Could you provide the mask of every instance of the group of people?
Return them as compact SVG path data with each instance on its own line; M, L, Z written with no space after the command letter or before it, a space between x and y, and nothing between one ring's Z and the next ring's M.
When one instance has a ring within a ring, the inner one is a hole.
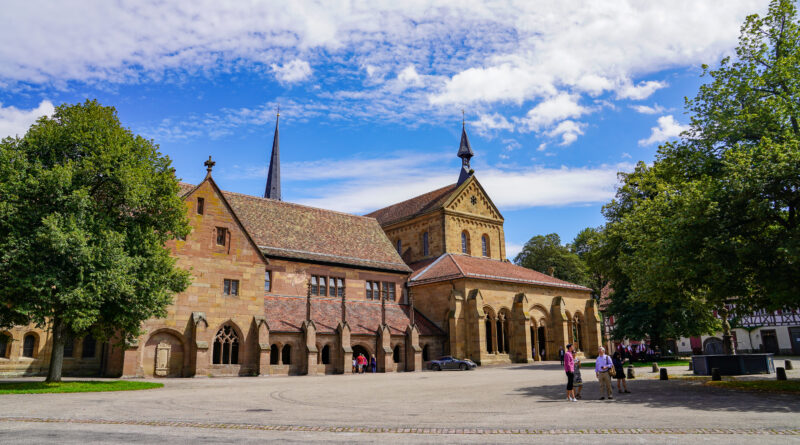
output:
M616 353L619 353L624 359L628 359L631 361L651 361L660 359L662 355L660 348L657 346L653 348L643 343L637 343L639 344L629 345L617 344L616 349ZM672 355L672 351L668 349L667 351L667 355Z
M376 373L377 369L377 362L376 358L373 353L369 361L362 352L357 357L353 357L352 362L352 373L363 373L367 372L367 367L369 367L372 373Z
M627 387L623 364L623 359L621 354L616 351L612 358L607 355L604 347L600 347L598 351L598 356L595 363L595 372L599 382L600 382L601 394L600 400L608 399L613 400L613 389L611 381L612 377L617 380L617 388L620 393L630 393ZM575 402L583 397L581 395L583 384L580 366L580 360L574 356L573 348L573 344L568 344L565 350L560 348L559 355L567 376L566 396L568 401Z

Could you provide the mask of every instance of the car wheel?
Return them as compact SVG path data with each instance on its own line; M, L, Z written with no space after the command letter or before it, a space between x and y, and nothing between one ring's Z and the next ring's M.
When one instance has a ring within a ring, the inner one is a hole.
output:
M462 372L463 371L467 370L467 365L462 363L459 368Z
M442 369L440 365L436 364L434 365L433 366L433 370L436 371L441 371Z

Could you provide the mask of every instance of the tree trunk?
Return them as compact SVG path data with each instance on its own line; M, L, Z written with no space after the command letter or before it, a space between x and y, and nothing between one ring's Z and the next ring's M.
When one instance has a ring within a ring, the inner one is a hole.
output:
M52 345L50 362L47 376L45 382L49 383L56 382L61 382L62 376L63 359L65 339L65 331L63 321L58 315L53 318L52 333Z

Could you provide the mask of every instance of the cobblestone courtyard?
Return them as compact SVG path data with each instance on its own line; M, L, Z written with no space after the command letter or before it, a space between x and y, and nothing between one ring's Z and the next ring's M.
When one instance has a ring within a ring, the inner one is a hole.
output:
M0 396L0 443L39 443L52 440L64 443L213 443L279 440L290 442L379 442L426 443L430 442L483 443L584 443L588 440L622 443L667 443L697 441L708 443L800 443L800 404L797 396L747 393L707 387L697 382L673 380L666 382L655 380L649 370L639 369L640 378L630 382L631 394L618 395L616 401L600 401L598 385L591 370L584 371L584 400L572 404L563 400L564 377L557 363L484 368L471 372L433 372L344 376L174 379L164 380L166 387L158 390L106 393L11 395Z

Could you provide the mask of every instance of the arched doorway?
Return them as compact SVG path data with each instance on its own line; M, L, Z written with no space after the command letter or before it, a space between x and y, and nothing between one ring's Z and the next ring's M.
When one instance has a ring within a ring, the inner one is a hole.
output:
M544 326L540 326L537 331L538 341L539 342L538 349L540 356L542 360L546 360L546 331Z
M175 333L168 331L156 331L148 340L145 345L144 351L143 366L144 371L148 376L161 377L182 377L183 373L184 355L184 350L182 342Z
M367 360L369 362L371 355L367 349L364 346L360 345L356 345L352 347L353 351L353 358L355 359L361 354L365 355L364 356Z

